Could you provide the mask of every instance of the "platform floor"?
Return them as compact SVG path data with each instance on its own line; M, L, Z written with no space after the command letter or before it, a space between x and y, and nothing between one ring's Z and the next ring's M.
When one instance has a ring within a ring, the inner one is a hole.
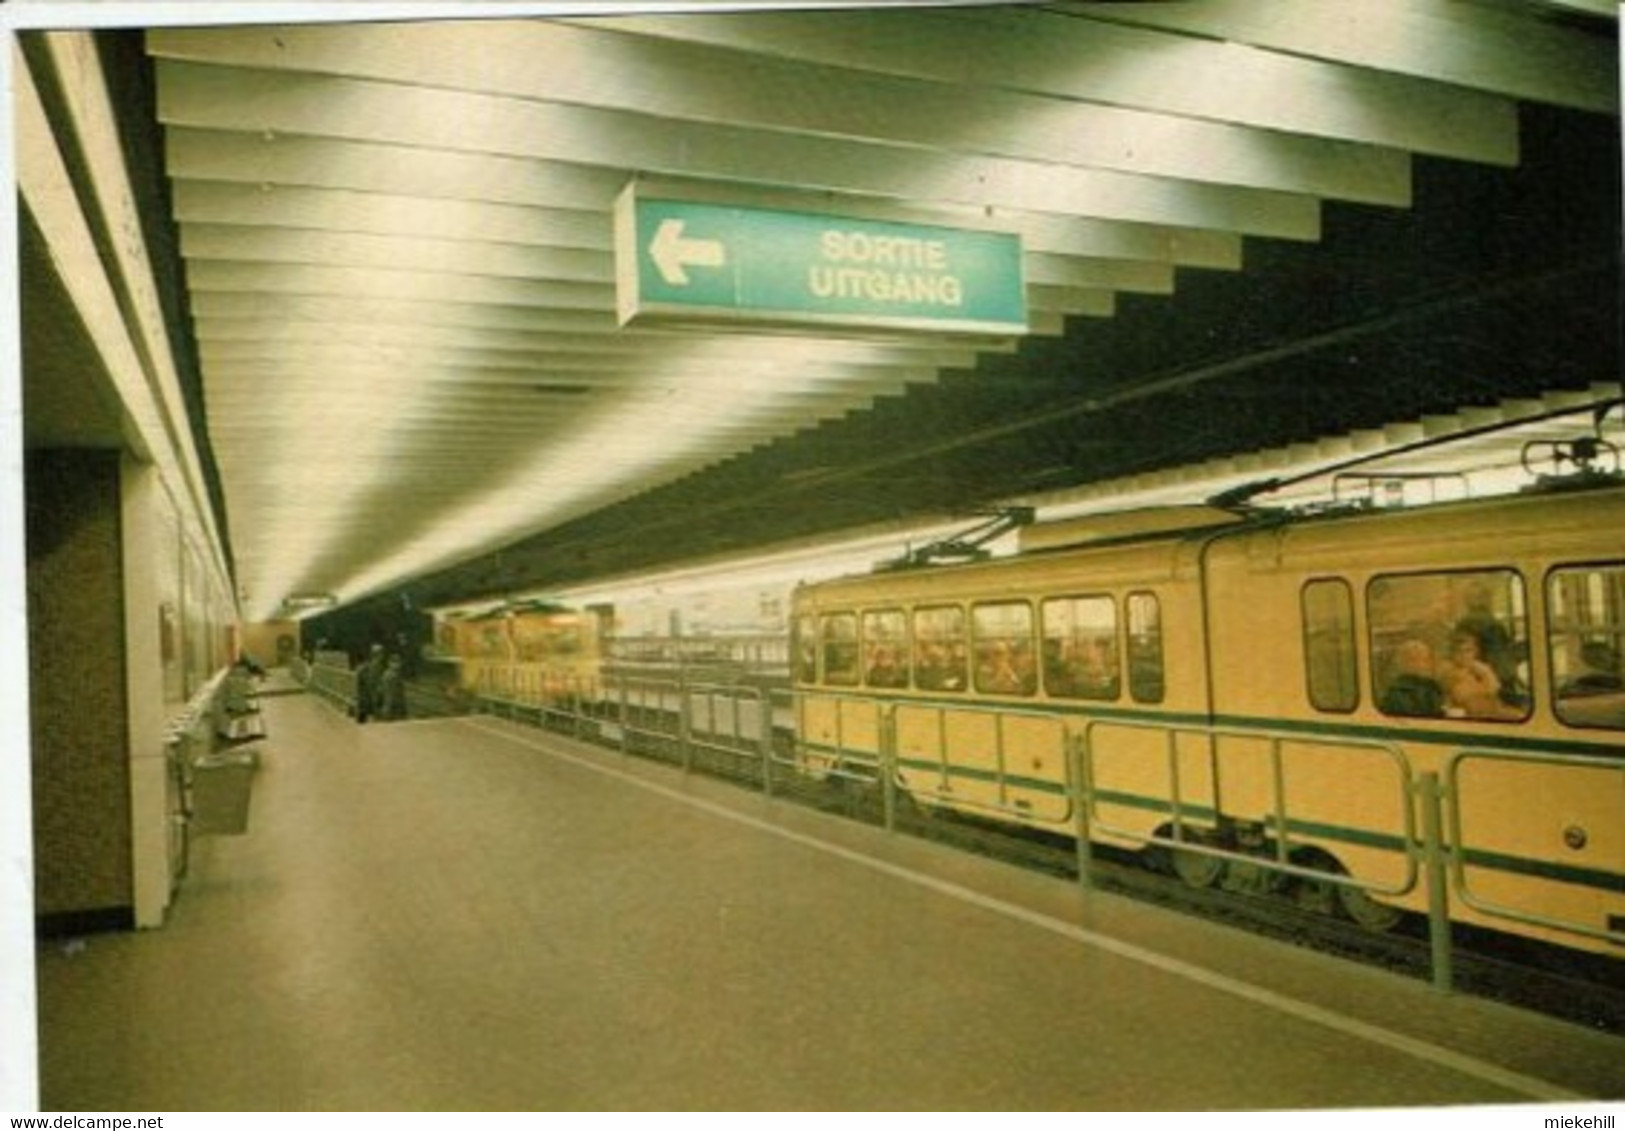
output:
M310 696L266 696L268 732L247 835L199 841L188 880L163 930L45 943L39 956L42 1103L47 1110L1278 1110L1546 1103L1574 1116L1609 1110L1587 1100L1625 1098L1625 1040L1418 984L1015 869L492 718L357 725Z

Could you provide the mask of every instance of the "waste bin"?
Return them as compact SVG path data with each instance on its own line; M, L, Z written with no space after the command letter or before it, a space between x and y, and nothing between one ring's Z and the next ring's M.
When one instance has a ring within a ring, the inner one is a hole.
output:
M258 754L253 750L241 749L215 751L197 758L192 763L192 798L190 828L194 835L238 835L246 832L253 778L258 766Z

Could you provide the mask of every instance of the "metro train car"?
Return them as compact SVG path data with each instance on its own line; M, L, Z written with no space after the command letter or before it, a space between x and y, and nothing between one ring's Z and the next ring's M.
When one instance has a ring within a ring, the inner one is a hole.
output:
M1366 501L1303 512L1215 504L1134 511L1025 527L1012 557L887 571L799 587L791 604L798 767L812 776L886 776L920 812L979 818L1111 846L1164 866L1191 883L1272 892L1381 931L1429 907L1422 846L1429 823L1424 798L1436 796L1452 921L1625 958L1625 479L1592 470L1518 494L1393 508Z
M593 612L551 606L500 608L482 615L438 618L435 628L437 657L458 664L457 684L468 694L507 697L527 697L538 702L579 697L585 691L594 694L602 668L604 627L599 616Z

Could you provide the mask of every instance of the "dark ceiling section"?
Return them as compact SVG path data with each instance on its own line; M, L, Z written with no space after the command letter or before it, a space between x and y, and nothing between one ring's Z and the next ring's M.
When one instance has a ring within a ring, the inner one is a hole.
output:
M51 258L47 244L27 208L19 208L19 273L30 285L20 288L24 443L28 449L85 447L117 450L123 442L120 413L96 351Z
M1031 339L1017 353L986 358L976 372L959 372L671 486L421 581L411 588L419 603L497 595L676 563L685 559L906 517L935 518L1019 494L1103 481L1558 389L1584 389L1620 375L1619 134L1615 119L1524 106L1521 162L1507 171L1419 159L1409 211L1328 204L1318 244L1250 240L1244 273L1182 271L1173 297L1122 297L1114 319L1073 319L1063 339Z
M185 268L174 223L169 182L162 165L162 134L157 119L153 68L142 47L142 32L132 30L102 32L96 39L106 73L113 84L111 104L118 120L122 154L128 171L131 190L141 203L142 238L149 250L158 297L162 307L178 384L186 405L192 436L210 498L214 521L222 535L227 563L232 560L229 518L213 448L206 426L207 414L184 276Z

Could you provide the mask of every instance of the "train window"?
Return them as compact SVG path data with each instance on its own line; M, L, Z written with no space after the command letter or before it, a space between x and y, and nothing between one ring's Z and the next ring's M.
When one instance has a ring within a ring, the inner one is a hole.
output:
M978 604L972 610L976 665L976 689L980 692L994 694L1033 695L1037 686L1037 665L1033 645L1033 615L1031 606L1025 601Z
M815 683L817 679L817 643L816 620L811 614L795 617L793 632L794 636L795 680L801 683Z
M1553 679L1555 712L1561 721L1572 726L1625 730L1625 565L1555 569L1548 578L1549 650Z
M1522 578L1512 570L1480 571L1381 577L1372 580L1367 599L1371 639L1372 683L1379 711L1392 716L1514 721L1527 718L1530 710L1526 601Z
M915 673L916 686L925 690L962 690L966 687L967 653L964 611L956 606L918 608L914 613L914 636L916 648Z
M824 682L831 685L856 686L859 673L859 648L856 616L852 613L824 614L820 620L820 636Z
M1053 598L1044 601L1041 608L1042 644L1045 689L1050 696L1106 700L1118 698L1121 689L1116 606L1111 596Z
M1302 610L1306 685L1311 704L1320 711L1351 712L1358 704L1357 666L1352 591L1347 583L1339 578L1310 581L1302 591Z
M1131 593L1126 600L1126 615L1128 639L1129 688L1134 701L1146 703L1161 703L1165 694L1165 677L1163 645L1160 618L1160 603L1155 594L1148 592Z
M905 614L900 610L867 611L862 616L862 636L864 652L864 682L870 687L891 688L907 687L909 682L909 656Z

